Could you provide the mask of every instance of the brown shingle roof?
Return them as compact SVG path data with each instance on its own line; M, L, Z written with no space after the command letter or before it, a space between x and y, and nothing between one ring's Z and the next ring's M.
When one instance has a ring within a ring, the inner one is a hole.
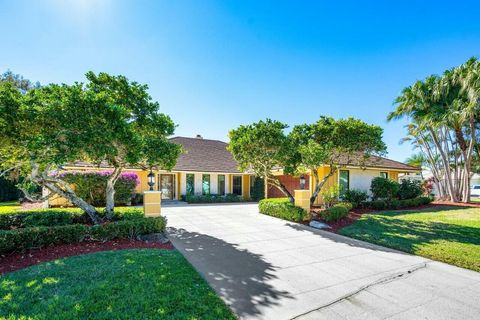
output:
M367 167L380 168L393 169L401 171L403 170L412 171L412 170L419 171L422 169L420 168L411 166L398 161L393 160L378 156L372 155L364 160L363 166ZM340 159L339 165L361 166L361 155L355 157Z
M240 173L237 162L233 158L232 154L227 149L227 143L221 141L199 138L175 137L170 139L173 142L182 145L184 149L184 153L179 156L177 163L173 170L184 171L215 172L236 173Z

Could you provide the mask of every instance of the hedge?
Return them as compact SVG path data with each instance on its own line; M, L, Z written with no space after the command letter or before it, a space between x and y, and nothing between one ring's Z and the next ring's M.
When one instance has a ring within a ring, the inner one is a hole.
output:
M327 222L336 221L341 219L347 216L349 211L352 209L352 204L347 202L343 202L345 203L341 203L335 204L335 205L320 212L320 214L321 218Z
M240 202L244 201L243 197L239 195L233 194L219 195L215 194L211 194L209 195L186 195L185 197L185 201L190 204L193 203L219 203L236 202Z
M422 196L417 198L401 200L396 199L386 200L381 200L367 201L362 203L362 208L368 208L376 210L394 209L401 209L411 207L415 207L428 204L432 202L434 198Z
M87 239L101 241L106 241L114 239L135 239L138 235L163 232L166 226L166 219L163 217L158 217L152 218L145 218L119 221L91 226L80 224L74 224L58 226L45 227L47 226L21 228L10 230L0 230L0 254L5 254L28 249L45 247L50 245L61 244L76 243L81 242Z
M308 217L308 213L304 209L297 207L286 198L274 198L272 199L264 199L259 202L259 209L260 213L283 219L291 221L300 222Z
M78 223L86 224L90 223L90 218L78 208L69 208L61 209L53 208L51 209L44 209L20 211L14 210L0 212L0 229L5 230L38 226L53 226L66 225ZM128 220L145 217L144 216L143 210L138 208L116 208L113 220ZM100 217L104 216L104 211L99 211Z

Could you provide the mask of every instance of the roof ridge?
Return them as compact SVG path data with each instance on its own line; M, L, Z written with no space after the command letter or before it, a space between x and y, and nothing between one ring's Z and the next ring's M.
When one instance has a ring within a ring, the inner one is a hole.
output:
M179 138L192 140L199 141L211 141L220 142L225 144L229 144L228 143L221 140L215 139L198 138L194 137L176 136L169 138L169 140L175 139Z
M373 155L375 156L382 159L387 160L400 164L408 166L412 168L418 169L419 167L412 166L406 163L399 161L388 158L381 156L377 155Z

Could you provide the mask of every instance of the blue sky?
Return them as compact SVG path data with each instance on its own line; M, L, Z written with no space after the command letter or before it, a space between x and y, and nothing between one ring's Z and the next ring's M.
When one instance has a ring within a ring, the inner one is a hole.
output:
M0 20L2 24L0 71L10 69L42 84L82 81L87 70L125 75L132 80L149 85L151 95L160 103L162 112L169 114L178 125L176 135L193 136L198 133L207 138L227 140L228 129L270 117L292 125L316 120L321 115L340 117L354 116L383 127L390 158L402 161L412 153L410 145L398 145L404 133L403 122L387 123L385 119L394 99L402 88L433 73L440 73L463 62L471 56L480 56L480 3L473 1L309 1L186 1L58 0L42 1L0 0Z

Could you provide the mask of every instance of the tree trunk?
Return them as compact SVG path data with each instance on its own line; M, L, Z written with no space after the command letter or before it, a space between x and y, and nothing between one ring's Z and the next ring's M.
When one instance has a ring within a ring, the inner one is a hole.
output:
M58 186L50 182L46 182L42 185L51 191L55 193L68 200L77 207L81 209L88 214L93 223L96 224L101 223L96 209L94 206L89 204L74 193L73 192L64 190Z
M288 190L278 179L279 178L273 177L272 176L268 178L276 188L280 190L289 200L292 203L294 203L294 198Z
M94 206L89 204L81 198L77 196L69 184L64 181L48 176L48 171L39 173L39 166L35 163L33 163L30 177L32 181L42 187L47 188L51 192L55 193L71 202L72 204L81 209L88 214L93 223L97 224L101 222L96 209Z
M106 214L106 218L107 220L111 220L114 216L115 194L115 184L117 181L122 171L122 167L115 167L114 171L112 172L107 181L106 188L106 209L105 207Z
M454 188L452 180L452 174L450 168L450 164L447 156L441 145L435 132L430 127L429 131L442 159L445 172L445 178L447 190L451 201L456 202L458 201Z
M313 205L319 193L324 185L330 177L334 175L338 168L330 166L330 172L321 180L323 181L319 181L318 170L317 168L312 168L311 170L315 178L315 188L310 198L310 205Z

